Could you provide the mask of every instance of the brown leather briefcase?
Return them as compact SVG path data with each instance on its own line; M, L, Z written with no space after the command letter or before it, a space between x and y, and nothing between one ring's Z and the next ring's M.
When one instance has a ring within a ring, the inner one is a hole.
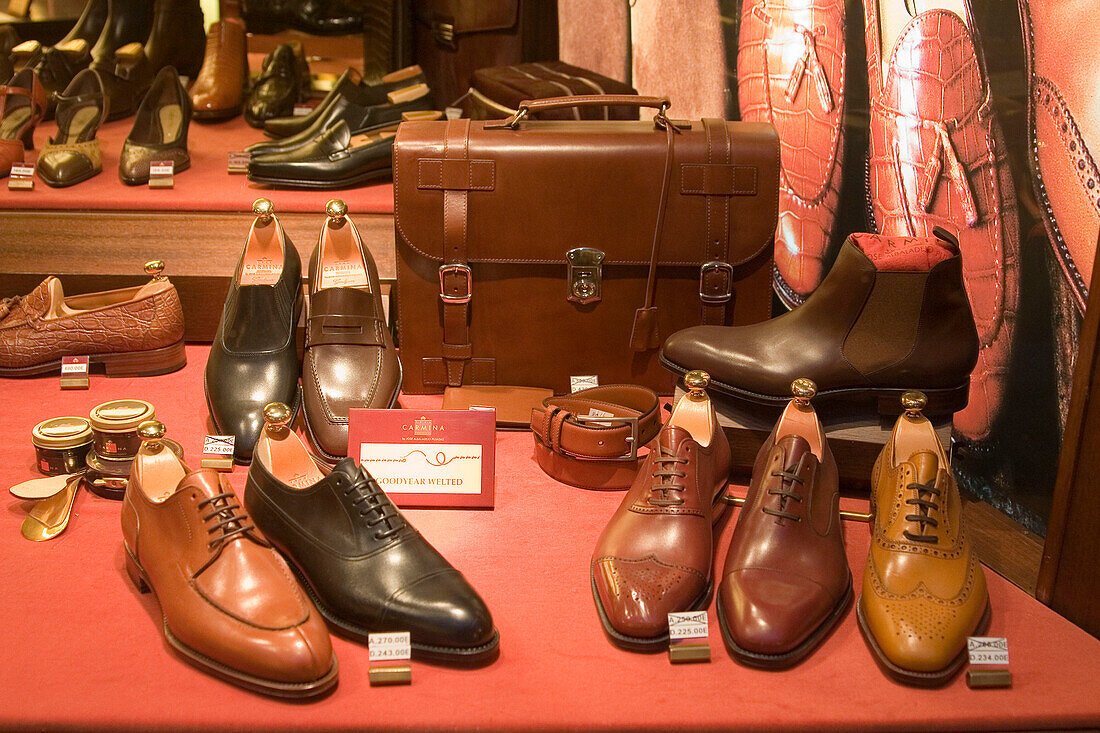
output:
M710 119L687 122L668 119L668 100L651 97L588 95L522 102L516 116L500 121L452 120L402 123L394 141L394 168L398 327L406 393L435 393L459 384L506 384L548 387L560 393L570 391L570 376L595 375L601 384L626 381L671 393L674 378L656 362L661 340L677 329L696 324L749 323L770 316L771 243L777 220L779 149L777 135L771 125ZM655 118L642 121L527 121L527 114L565 106L623 104L660 109Z

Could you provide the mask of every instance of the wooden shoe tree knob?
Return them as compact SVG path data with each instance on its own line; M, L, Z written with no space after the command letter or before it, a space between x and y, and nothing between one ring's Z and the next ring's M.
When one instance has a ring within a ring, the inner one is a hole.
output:
M143 268L145 273L151 276L152 280L157 282L166 280L163 272L166 266L164 260L152 260L145 263Z
M173 494L186 472L184 465L172 450L167 450L164 441L166 429L163 423L157 420L150 420L141 423L138 427L137 431L142 440L142 445L131 469L131 481L137 480L137 484L150 500L157 502L163 501Z
M330 220L330 224L334 226L343 226L348 210L347 203L339 199L332 199L327 202L326 207L326 213Z
M164 424L159 421L154 420L150 420L141 423L138 428L137 432L142 441L141 450L148 454L152 454L160 452L164 446L163 441L166 431Z
M274 438L278 439L286 436L292 416L290 409L285 403L278 402L274 402L266 405L263 412L265 427L265 434Z
M253 203L252 210L259 221L264 224L270 223L274 215L274 204L268 199L264 198L260 198Z
M817 392L817 385L809 378L797 378L791 384L792 398L780 417L775 433L777 441L786 435L799 435L807 441L811 451L820 461L824 459L825 434L823 428L811 403Z
M669 419L669 424L686 430L698 444L705 446L710 445L715 430L719 429L716 415L706 390L709 385L710 378L707 372L699 370L693 370L685 374L683 381L688 391L676 404Z

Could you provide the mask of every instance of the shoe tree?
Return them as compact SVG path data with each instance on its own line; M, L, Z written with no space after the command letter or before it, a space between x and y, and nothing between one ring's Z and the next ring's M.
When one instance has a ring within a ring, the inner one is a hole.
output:
M676 402L667 424L686 430L700 446L709 446L714 436L714 432L720 429L714 408L705 390L709 386L710 374L701 370L693 370L686 373L683 380L689 391Z
M130 482L141 488L152 502L161 502L174 494L180 482L188 472L187 468L171 449L167 449L163 441L166 431L165 425L156 419L140 423L137 433L142 439L142 443L131 467Z
M301 489L309 488L323 479L324 475L319 468L301 438L289 428L293 414L285 403L276 402L266 405L263 412L265 425L254 451L253 460L259 460L273 476L286 485Z
M926 396L922 391L906 391L900 399L905 411L897 420L890 439L893 443L893 454L895 462L908 460L910 456L919 451L934 450L938 455L942 467L948 470L950 463L933 425L921 412L928 401Z

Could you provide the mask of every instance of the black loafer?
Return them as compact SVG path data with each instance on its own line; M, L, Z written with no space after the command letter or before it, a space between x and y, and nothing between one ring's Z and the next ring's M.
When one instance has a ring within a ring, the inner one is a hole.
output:
M420 66L411 66L386 75L376 84L369 84L363 81L360 73L352 67L346 69L320 104L307 115L275 118L264 121L264 133L272 138L281 139L302 133L318 124L317 132L323 130L348 104L367 108L390 103L389 94L427 83ZM257 148L267 143L257 143L247 149ZM430 96L423 109L431 108ZM382 119L378 122L400 121L398 116L395 120ZM306 139L312 139L313 134Z
M410 631L413 657L452 664L479 665L493 661L499 655L499 637L486 604L463 576L411 526L367 471L346 457L330 470L312 457L299 436L285 428L270 424L260 439L247 478L244 500L247 511L266 538L286 556L324 617L337 632L364 643L371 632Z
M300 256L272 211L270 201L260 198L253 207L257 215L238 264L223 309L221 321L209 354L204 377L205 392L211 415L219 432L235 436L234 459L241 463L249 461L263 425L263 407L270 402L283 402L298 410L298 382L300 367L296 348L295 329L302 307Z
M255 156L251 158L248 167L248 177L250 181L272 185L277 187L322 190L340 189L362 185L372 180L392 175L392 147L397 125L382 126L353 136L345 122L340 121L308 144L285 153ZM439 119L439 112L430 112L420 119Z

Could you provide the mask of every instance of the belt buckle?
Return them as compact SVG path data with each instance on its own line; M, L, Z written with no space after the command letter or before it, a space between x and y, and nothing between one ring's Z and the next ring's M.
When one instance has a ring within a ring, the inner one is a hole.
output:
M699 299L706 304L725 304L731 299L733 290L733 268L729 263L715 260L701 265L699 273ZM717 294L708 294L704 292L704 283L706 275L713 271L721 271L725 273L726 279L725 291Z
M466 304L471 300L472 284L471 270L469 266L464 264L444 264L439 267L440 297L444 303L453 304ZM461 274L464 276L466 285L465 290L465 295L448 295L445 291L444 279L446 274Z
M579 423L583 424L594 423L625 423L631 426L631 436L626 440L630 447L626 453L619 456L608 458L588 459L592 460L615 461L625 462L638 460L639 423L639 417L626 416L622 417L598 417L573 414L572 418ZM609 424L603 427L611 427Z

